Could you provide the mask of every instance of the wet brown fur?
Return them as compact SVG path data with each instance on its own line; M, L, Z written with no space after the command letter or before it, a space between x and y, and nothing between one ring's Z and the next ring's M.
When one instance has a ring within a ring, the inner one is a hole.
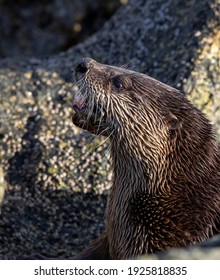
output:
M132 258L145 253L152 253L172 247L181 247L194 244L207 239L220 231L220 146L215 137L212 126L202 112L193 106L179 91L145 75L117 67L100 64L90 59L85 59L88 69L78 84L80 94L79 98L84 98L87 108L73 115L73 121L76 125L96 134L102 134L110 138L113 174L112 187L109 195L106 213L106 229L104 234L94 243L75 257L77 259L125 259Z

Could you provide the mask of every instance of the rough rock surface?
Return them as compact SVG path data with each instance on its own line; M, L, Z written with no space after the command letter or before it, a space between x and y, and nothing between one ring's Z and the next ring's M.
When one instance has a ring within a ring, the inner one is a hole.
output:
M141 259L152 260L168 260L166 259L173 260L220 260L220 235L218 235L205 242L195 246L193 246L186 248L174 248L152 255L147 255L141 256Z
M220 128L219 51L219 12L216 1L192 1L133 0L121 9L95 34L82 43L59 55L42 58L8 58L0 60L0 156L5 179L5 188L0 217L0 259L22 258L27 255L40 253L51 257L64 258L69 257L83 248L100 234L104 227L104 212L108 190L110 186L111 175L106 143L99 145L103 139L95 138L73 126L71 122L71 101L73 93L72 74L73 66L81 57L88 56L105 63L120 65L127 64L131 68L148 74L177 88L184 89L207 114L220 133ZM201 96L200 103L196 102L198 89ZM208 101L211 97L211 107Z
M94 1L86 0L13 0L0 0L0 58L8 57L43 56L56 54L67 49L71 46L83 41L87 37L99 29L104 23L122 4L123 0L105 0L107 1L97 0Z

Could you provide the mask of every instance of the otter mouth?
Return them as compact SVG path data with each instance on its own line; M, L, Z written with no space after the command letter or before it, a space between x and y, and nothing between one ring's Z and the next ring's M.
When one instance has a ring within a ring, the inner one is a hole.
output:
M81 112L87 108L87 100L88 99L84 98L77 96L77 95L76 93L73 99L72 106L75 111L80 112Z
M89 98L87 97L77 96L77 94L76 94L73 99L72 106L74 110L74 112L72 116L72 120L73 124L80 128L81 128L90 132L97 135L101 134L105 136L109 135L107 134L106 125L103 123L101 113L98 107L94 105L93 106L92 111L90 111L89 104Z
M72 103L72 107L74 111L72 117L72 122L78 127L91 132L94 133L94 118L93 113L95 112L89 112L89 100L88 96L86 96L82 95L82 91L80 94L77 92L75 92Z
M72 103L72 107L74 111L73 110L72 120L75 125L81 128L85 128L85 125L86 127L88 121L87 117L88 113L87 111L88 107L88 101L87 99L82 97L83 96L77 96L77 92L74 96Z

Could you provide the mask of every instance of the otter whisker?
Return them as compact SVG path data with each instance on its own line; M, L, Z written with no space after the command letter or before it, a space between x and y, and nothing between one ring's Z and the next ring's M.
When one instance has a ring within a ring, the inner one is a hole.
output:
M101 131L103 132L101 132L94 137L92 137L90 143L93 141L94 143L101 135L102 137L101 133L106 133L104 132L108 131L108 128L105 129ZM113 134L113 130L112 132L108 137L103 140L105 141L103 141L96 146L95 149L99 148L102 144L104 144Z
M85 84L85 80L83 79L82 79L76 83L74 87L75 87L75 97L80 99L85 99L85 97L83 93L84 93ZM84 103L85 100L83 100Z
M131 68L132 60L129 61L125 63L119 63L118 66L119 67L123 69L130 70Z
M96 102L96 106L95 117L94 121L95 119L95 123L97 120L98 109L100 96L101 95L99 91L97 94Z
M110 97L108 94L107 98L106 109L106 113L109 114L110 101Z
M87 90L87 97L89 100L89 104L88 113L87 117L86 122L89 122L93 113L94 105L94 95L89 94L90 92L90 90Z
M98 125L97 132L100 131L100 127L101 127L102 120L104 116L105 115L103 102L101 101L100 116L99 124Z
M114 131L113 131L107 136L109 137L107 137L99 144L98 145L97 147L96 145L96 149L97 149L107 141L109 140L112 135L113 135ZM105 131L107 130L106 128Z
M83 87L85 84L85 79L83 76L81 79L77 80L78 81L74 83L74 87L75 85L78 89L79 88L83 89Z
M109 155L112 148L112 142L116 140L115 139L116 135L114 130L113 130L109 138L109 139L112 138L110 142L109 140L109 144L107 148L103 151L102 156L105 157L107 155Z

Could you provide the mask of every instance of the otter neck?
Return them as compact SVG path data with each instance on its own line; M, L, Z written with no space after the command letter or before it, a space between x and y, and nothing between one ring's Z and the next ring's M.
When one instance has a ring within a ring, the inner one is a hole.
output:
M112 140L112 153L111 153L113 164L113 188L122 188L119 191L127 192L127 198L138 192L147 192L151 194L168 194L172 186L185 188L189 182L198 186L198 180L204 180L204 174L199 166L207 166L211 172L219 163L219 159L216 158L219 148L215 139L212 135L209 125L206 125L207 132L199 135L199 131L189 133L190 141L187 136L187 133L183 135L179 132L171 140L166 133L160 132L159 136L150 134L146 131L142 134L138 133L123 137L123 132ZM210 152L210 146L214 147ZM210 134L209 138L206 137Z
M158 142L154 141L149 133L145 132L146 133L142 136L139 132L138 136L134 135L130 135L130 140L127 134L124 138L122 133L113 139L111 145L112 145L111 154L113 165L113 188L123 188L119 191L127 192L128 197L132 197L134 193L141 192L145 192L153 193L159 190L160 186L163 182L160 182L158 178L163 177L163 168L162 164L166 159L166 151L162 150L167 148L162 145L162 143L159 147Z

